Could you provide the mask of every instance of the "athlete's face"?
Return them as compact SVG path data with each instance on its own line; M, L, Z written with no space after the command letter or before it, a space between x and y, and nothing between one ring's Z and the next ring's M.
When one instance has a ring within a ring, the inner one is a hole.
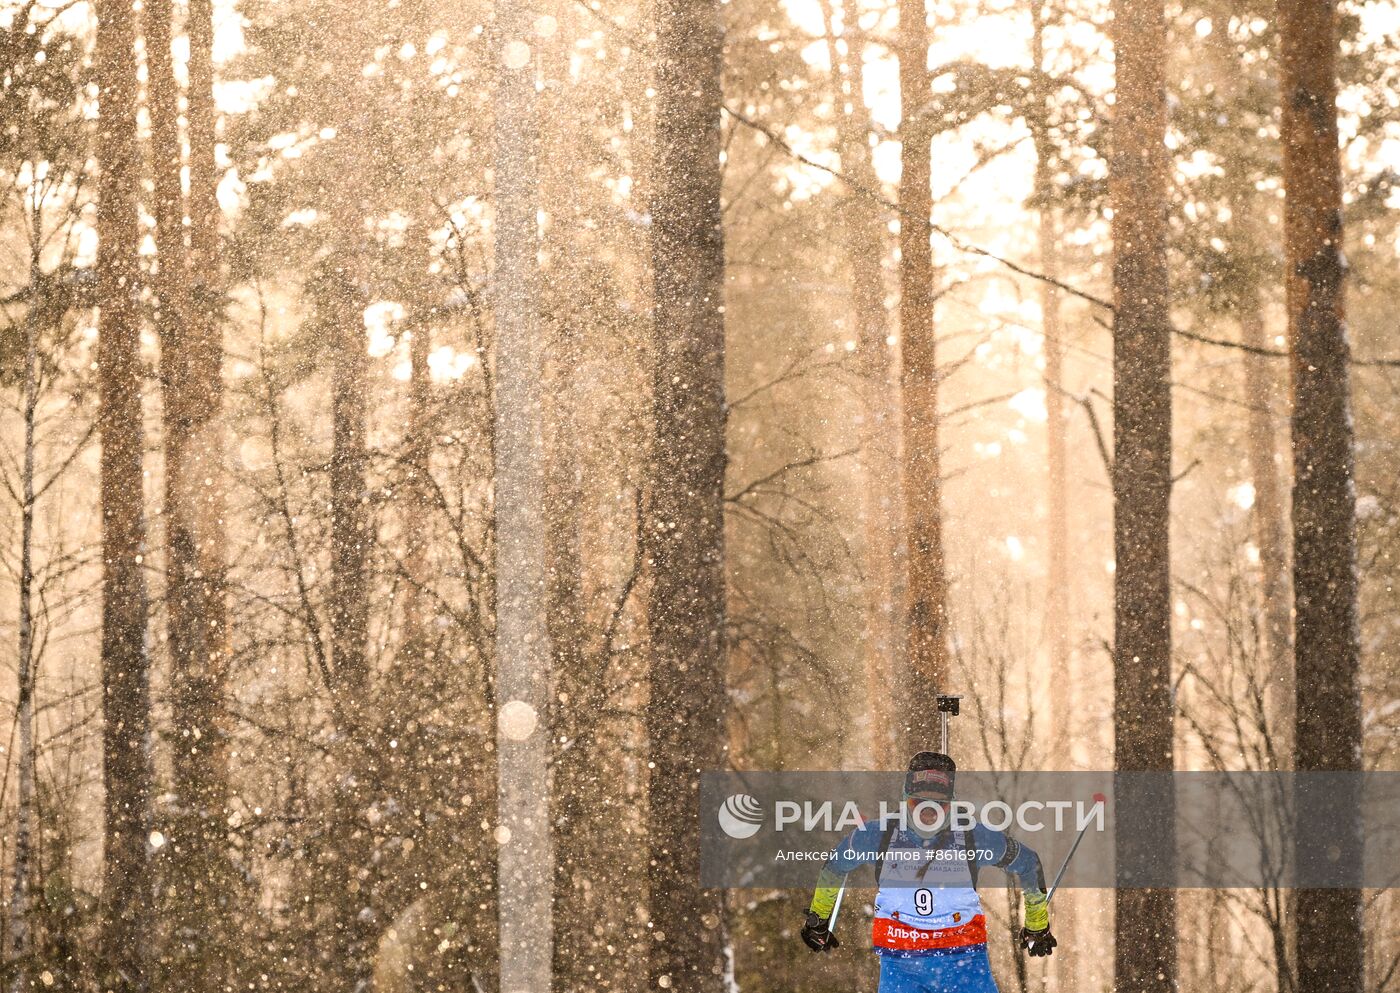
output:
M908 822L920 835L930 835L936 833L946 821L949 811L950 798L941 793L922 792L906 795L905 802L908 808Z

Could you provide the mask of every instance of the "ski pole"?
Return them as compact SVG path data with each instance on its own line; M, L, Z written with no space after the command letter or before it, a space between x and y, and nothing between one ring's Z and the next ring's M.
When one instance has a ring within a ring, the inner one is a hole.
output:
M1080 830L1077 837L1054 879L1048 891L1046 901L1047 909L1057 889L1089 825L1086 823ZM1106 804L1106 796L1102 793L1095 793L1092 798L1096 806Z
M844 880L836 897L828 923L828 933L834 933L842 903L846 886Z

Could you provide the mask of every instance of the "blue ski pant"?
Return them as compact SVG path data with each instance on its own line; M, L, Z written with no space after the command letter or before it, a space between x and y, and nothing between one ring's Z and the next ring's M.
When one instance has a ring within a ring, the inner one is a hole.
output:
M880 955L879 993L999 993L992 974L986 945L978 945L939 954L905 957Z

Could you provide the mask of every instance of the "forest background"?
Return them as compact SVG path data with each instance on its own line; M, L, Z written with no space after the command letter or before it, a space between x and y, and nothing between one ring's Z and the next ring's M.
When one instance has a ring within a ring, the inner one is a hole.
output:
M0 9L0 391L0 629L4 630L3 943L7 987L57 990L874 989L852 912L840 953L810 957L797 940L805 894L699 890L692 812L701 769L896 768L930 737L934 691L966 695L952 750L967 769L1396 769L1399 756L1400 343L1393 302L1400 270L1400 7L1393 3L1116 0L544 0L8 1ZM1400 989L1400 936L1394 890L1294 891L1066 891L1055 903L1056 956L1034 965L993 942L998 979L1007 990L1375 991ZM987 897L998 931L1019 924L1015 893Z

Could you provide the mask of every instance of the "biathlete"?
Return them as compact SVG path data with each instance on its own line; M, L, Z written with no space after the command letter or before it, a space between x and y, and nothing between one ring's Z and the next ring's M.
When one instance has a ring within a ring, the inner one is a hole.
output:
M1049 956L1057 943L1050 931L1046 888L1039 855L1005 834L976 823L970 830L952 830L947 815L954 796L955 762L942 752L919 752L909 763L903 794L903 812L867 822L846 836L823 868L801 932L803 942L816 953L839 945L828 924L847 873L872 861L878 874L872 942L880 961L879 993L998 993L988 960L986 924L976 886L979 869L991 866L1016 876L1023 894L1024 920L1018 941L1029 956Z

